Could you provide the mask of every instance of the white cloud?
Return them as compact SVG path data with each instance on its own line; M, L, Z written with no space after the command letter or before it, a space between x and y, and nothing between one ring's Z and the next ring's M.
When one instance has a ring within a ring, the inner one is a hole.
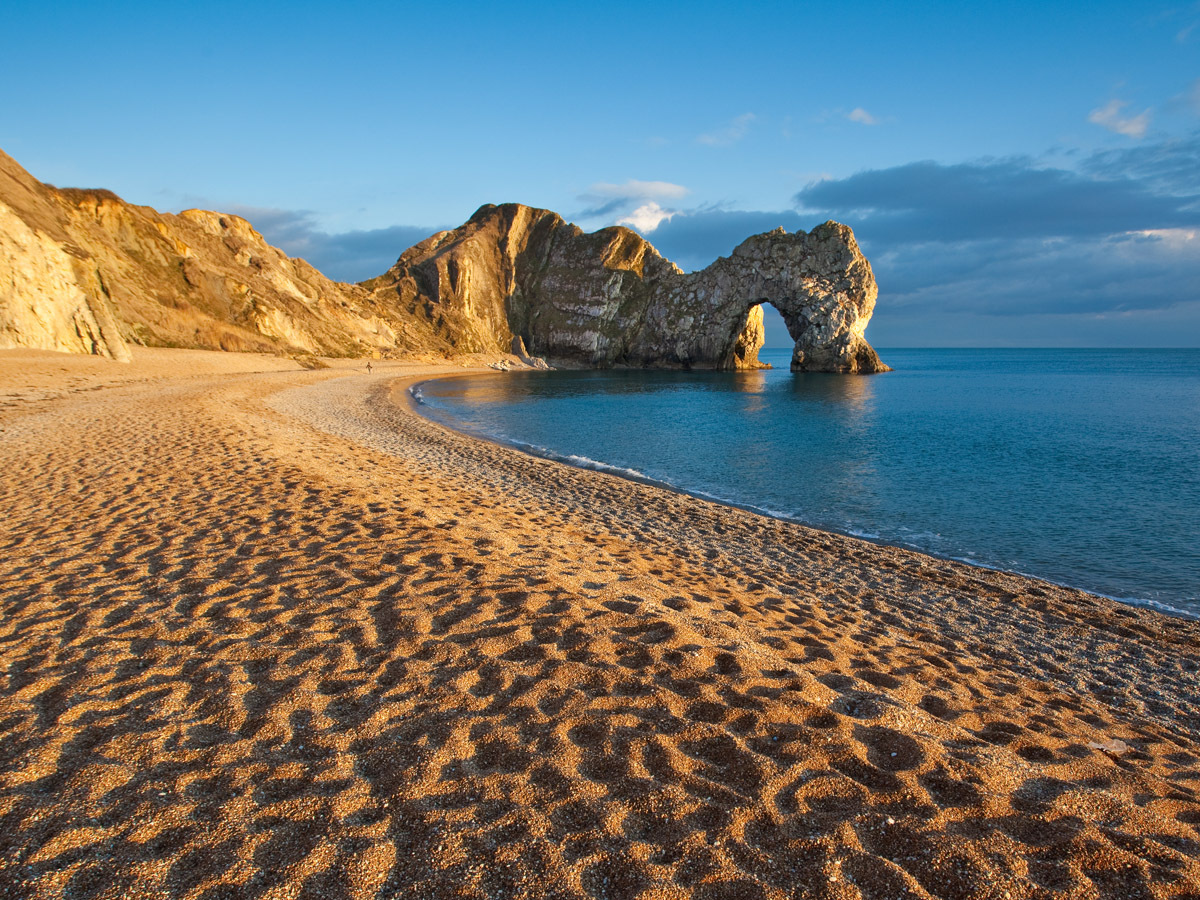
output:
M630 214L617 220L616 224L628 226L644 234L651 233L664 221L668 221L673 217L680 214L677 210L666 210L657 203L652 201L638 207Z
M645 181L630 179L622 184L598 183L592 185L585 196L608 199L612 198L629 199L680 199L688 193L688 189L683 186L663 181Z
M1113 132L1140 139L1144 137L1150 120L1151 112L1149 108L1136 116L1124 117L1120 113L1129 104L1125 101L1114 99L1102 107L1092 110L1088 117L1088 121L1102 126Z
M756 116L752 113L747 112L735 118L725 127L717 131L700 135L695 139L698 143L710 146L727 146L739 141L744 137L752 123L756 120Z
M857 107L846 114L846 118L851 121L870 126L875 125L879 123L879 119L871 114L862 107Z
M678 212L662 205L678 201L690 192L686 187L666 181L646 181L632 179L620 184L602 182L593 184L578 198L588 206L570 215L575 221L630 224L639 230L653 230L658 224Z

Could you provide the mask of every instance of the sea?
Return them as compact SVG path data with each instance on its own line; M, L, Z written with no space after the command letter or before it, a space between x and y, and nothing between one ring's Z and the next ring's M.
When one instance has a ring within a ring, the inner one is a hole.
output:
M573 465L625 475L812 526L992 568L1021 573L1179 615L1200 619L1200 349L882 349L879 354L895 371L868 377L790 373L790 349L760 351L774 369L749 372L631 370L507 372L427 382L414 391L426 414L452 427Z

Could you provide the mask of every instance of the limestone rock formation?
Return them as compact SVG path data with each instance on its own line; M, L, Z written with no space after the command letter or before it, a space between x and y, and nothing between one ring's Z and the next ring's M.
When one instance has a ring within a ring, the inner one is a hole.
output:
M760 367L757 354L763 343L762 303L771 302L783 316L795 345L791 366L794 371L870 373L888 370L863 336L877 297L875 279L848 226L828 222L809 233L778 230L746 239L733 253L697 273L685 274L636 233L618 226L587 234L549 211L510 204L483 207L461 228L433 236L405 252L387 274L363 284L382 305L389 297L425 321L459 352L507 352L519 337L530 353L559 364L589 366L662 366L732 369Z
M130 344L344 356L426 349L436 352L449 349L445 341L414 317L391 304L380 308L363 288L331 281L302 259L292 259L270 245L243 218L193 209L174 216L126 203L108 190L59 189L39 182L0 151L0 348L25 347L97 354L127 360Z
M410 352L515 354L529 366L545 365L540 358L575 366L663 366L730 369L759 367L757 353L763 342L762 302L771 302L782 313L795 344L791 367L798 371L874 372L887 370L862 336L877 298L875 280L848 227L829 222L807 234L778 231L752 237L701 272L685 274L635 232L617 226L588 234L551 212L513 204L481 207L463 227L434 235L406 251L386 274L356 286L331 281L303 260L288 258L238 216L198 210L172 215L129 204L107 190L60 189L40 183L0 151L0 345L93 353L127 360L130 344L344 356L388 355Z
M512 342L511 353L517 357L522 363L531 368L546 370L552 369L542 358L536 357L531 357L526 350L523 339L519 336L514 336Z

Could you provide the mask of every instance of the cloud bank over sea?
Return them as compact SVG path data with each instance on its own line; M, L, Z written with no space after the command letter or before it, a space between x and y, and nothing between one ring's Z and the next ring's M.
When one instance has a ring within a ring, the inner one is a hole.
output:
M621 183L596 182L579 195L580 207L564 215L590 228L617 223L636 229L685 270L696 270L731 252L747 236L780 227L807 230L830 218L851 225L875 270L882 292L871 334L880 345L999 344L1136 345L1156 342L1164 326L1184 344L1200 340L1200 131L1184 136L1047 159L1024 156L982 159L950 164L925 160L809 182L780 210L744 210L727 203L688 206L689 188L669 181L630 179ZM331 277L354 282L383 273L405 248L456 222L433 226L404 225L331 234L321 229L306 211L242 208L236 209L288 254L304 257ZM779 322L771 322L770 344L787 343Z
M913 344L979 342L999 337L1002 343L1143 344L1163 321L1175 322L1178 337L1194 344L1200 337L1200 180L1200 132L1183 138L1088 154L1069 168L1028 157L980 160L950 165L924 161L812 182L794 195L791 209L754 211L715 206L683 209L643 232L663 254L691 271L729 253L745 236L781 226L792 232L831 219L851 224L880 282L881 298L872 330L875 342Z

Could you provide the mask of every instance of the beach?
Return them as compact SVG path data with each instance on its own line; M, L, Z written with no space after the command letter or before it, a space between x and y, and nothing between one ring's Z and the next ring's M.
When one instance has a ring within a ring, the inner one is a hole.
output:
M1049 584L807 528L655 487L530 456L451 431L416 414L409 386L471 369L448 363L327 360L326 369L250 354L135 348L132 364L34 351L0 351L0 896L43 898L703 898L1200 898L1200 624Z

